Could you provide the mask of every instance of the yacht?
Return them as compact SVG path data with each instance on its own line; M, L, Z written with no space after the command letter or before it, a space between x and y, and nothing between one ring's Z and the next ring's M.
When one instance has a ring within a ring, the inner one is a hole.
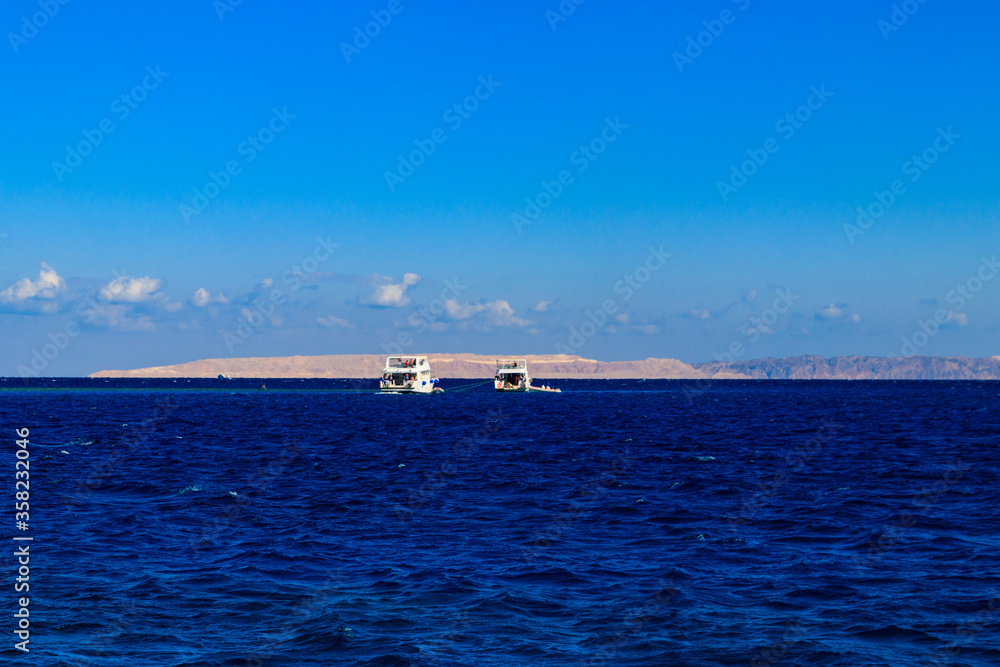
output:
M440 393L444 391L437 386L438 378L432 378L427 356L393 356L387 358L380 382L380 387L383 392L404 393Z
M503 392L524 392L529 390L531 380L526 367L526 359L504 359L496 361L496 372L494 380L495 390Z
M533 386L531 377L529 376L525 359L504 359L496 361L496 372L494 380L495 389L500 392L542 392L561 393L560 389L553 389L547 386Z

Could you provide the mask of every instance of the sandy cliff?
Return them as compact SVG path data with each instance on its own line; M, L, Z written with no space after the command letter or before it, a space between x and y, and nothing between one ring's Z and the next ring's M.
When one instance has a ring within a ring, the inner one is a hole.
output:
M966 357L928 357L890 358L859 356L826 358L814 355L785 358L760 359L722 363L686 364L675 359L651 358L639 361L602 362L573 355L521 355L528 360L530 374L538 379L581 378L647 378L682 379L686 378L741 379L828 379L861 380L867 379L982 380L1000 379L1000 356L977 359ZM261 358L207 359L176 365L127 370L109 370L96 373L90 377L147 377L151 378L210 377L226 374L236 378L373 378L379 376L385 360L384 355L326 355ZM492 378L497 355L443 354L428 354L434 375L444 378Z
M235 378L244 377L264 378L279 377L302 378L374 378L380 375L386 357L382 355L324 355L262 358L212 359L195 361L177 365L154 367L131 370L108 370L95 373L89 377L148 377L152 378L199 377L215 377L223 373ZM539 378L700 378L702 374L690 366L674 359L649 359L641 361L603 362L570 355L523 355L518 358L527 358L530 375ZM494 375L496 359L504 357L460 353L456 354L428 354L435 376L451 378L490 378Z

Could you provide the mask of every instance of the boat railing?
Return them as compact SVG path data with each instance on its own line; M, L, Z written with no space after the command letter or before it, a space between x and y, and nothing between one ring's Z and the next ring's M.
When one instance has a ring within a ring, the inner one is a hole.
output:
M396 369L412 368L415 369L422 365L420 358L390 358L387 362L386 367Z

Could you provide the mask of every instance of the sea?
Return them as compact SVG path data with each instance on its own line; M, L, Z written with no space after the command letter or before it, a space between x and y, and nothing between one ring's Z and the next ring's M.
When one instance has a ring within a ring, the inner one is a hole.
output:
M497 394L489 383L442 379L443 395L378 394L373 380L160 380L67 378L0 381L0 430L5 473L0 596L0 663L7 665L350 666L552 665L781 666L980 666L1000 664L1000 383L965 381L787 381L541 380L563 390L558 394ZM15 473L30 471L29 516L15 522ZM16 591L23 561L30 552L26 591Z

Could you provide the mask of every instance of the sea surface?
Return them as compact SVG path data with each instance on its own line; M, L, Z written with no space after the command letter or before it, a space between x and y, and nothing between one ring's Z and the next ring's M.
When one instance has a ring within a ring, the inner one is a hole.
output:
M376 394L371 380L18 380L0 380L0 429L6 490L0 604L0 663L22 665L366 665L676 665L971 666L1000 665L1000 384L996 382L648 381L551 380L563 394L498 395L488 384L442 379L443 395L404 396ZM17 594L14 536L30 536L30 654L13 650ZM26 532L14 528L15 428L30 428L30 523Z

